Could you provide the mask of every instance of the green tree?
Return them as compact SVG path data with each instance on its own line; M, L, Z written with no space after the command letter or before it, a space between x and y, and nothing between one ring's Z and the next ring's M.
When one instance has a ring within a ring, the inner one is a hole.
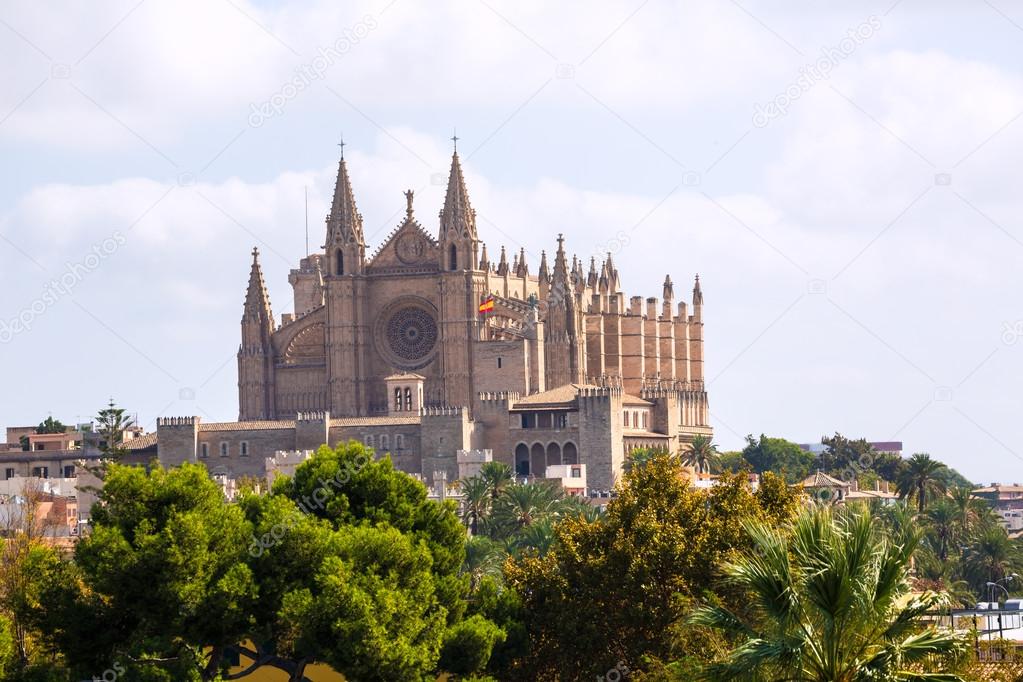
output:
M742 453L743 457L751 466L754 472L759 473L770 471L783 474L787 483L796 483L802 481L810 472L814 459L814 455L802 449L796 444L781 438L772 438L761 434L757 441L750 434L746 438L747 444Z
M514 477L511 468L505 464L500 462L486 462L481 466L480 476L486 483L491 494L492 504L496 504L498 498L502 492L514 483Z
M752 493L743 475L726 476L709 492L692 486L679 459L660 452L642 466L629 470L605 513L595 521L569 517L554 526L555 542L543 557L527 553L506 564L506 580L522 602L522 620L531 644L516 664L514 676L526 679L591 679L595 675L604 675L620 661L635 671L648 660L703 655L713 643L679 624L695 598L714 583L719 561L752 545L741 525L742 519L759 518L777 521L790 515L798 503L795 493L773 476L764 497Z
M526 528L535 522L549 517L558 511L558 503L564 497L561 489L550 482L536 482L510 486L504 491L495 504L492 517L495 532L498 537L508 538Z
M472 535L478 535L481 523L489 516L493 502L490 486L486 480L479 476L475 476L461 481L461 491L463 495L463 504L462 517L464 522Z
M963 571L975 593L979 595L986 595L988 591L987 583L1002 580L1021 567L1020 552L1002 527L996 524L989 524L979 528L967 546L963 559Z
M492 622L479 615L475 615L453 626L445 633L440 661L441 670L461 676L468 676L482 672L488 663L495 646L506 641L506 632Z
M960 518L954 504L949 499L939 499L927 509L925 515L927 531L927 538L938 559L943 562L947 560L952 549L961 536L958 523Z
M127 415L125 409L116 407L112 397L106 408L99 411L97 416L99 441L99 448L105 457L115 460L123 458L129 451L123 445L125 431L135 425L133 419Z
M92 508L92 531L76 545L73 564L64 564L56 573L43 604L48 635L78 672L89 677L108 669L115 660L139 669L129 677L146 678L142 670L169 675L171 679L212 679L219 673L221 653L249 631L250 617L258 589L245 559L245 548L252 531L238 507L226 504L218 486L209 478L203 466L186 464L170 471L157 467L149 471L110 463L98 504Z
M37 426L35 432L38 434L62 434L67 432L67 426L66 426L58 420L54 420L51 415L49 416Z
M903 499L912 498L916 500L918 513L922 514L927 506L928 501L945 492L947 488L943 474L946 468L944 464L932 459L926 453L916 453L909 459L896 480L896 491Z
M909 598L909 570L915 542L899 544L890 541L864 509L837 516L822 506L803 511L788 534L763 522L746 524L757 549L727 564L727 579L752 597L751 608L744 614L718 606L707 606L694 613L690 622L720 630L740 642L726 657L704 668L705 679L798 680L808 682L865 682L869 680L960 680L955 675L920 673L914 666L931 664L935 658L958 656L966 645L952 633L920 625L919 617L943 603L942 595L929 593Z
M709 473L713 465L717 464L717 446L712 442L710 438L702 435L697 435L693 439L689 449L683 452L681 456L684 465L692 468L698 473Z

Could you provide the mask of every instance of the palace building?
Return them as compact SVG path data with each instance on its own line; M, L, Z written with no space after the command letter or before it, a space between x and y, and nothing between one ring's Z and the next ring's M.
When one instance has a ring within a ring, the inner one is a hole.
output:
M587 264L568 254L559 234L551 259L542 251L534 273L523 248L509 258L504 247L490 252L480 238L457 151L452 156L445 200L435 227L427 230L416 216L413 191L405 192L405 217L374 253L369 253L346 162L341 157L322 250L305 256L290 274L295 312L275 319L255 249L243 310L238 358L239 422L205 423L195 416L160 419L156 441L161 461L206 461L212 473L261 475L264 460L278 451L300 450L354 438L390 453L398 467L430 480L436 472L454 472L459 451L488 450L522 475L543 477L547 466L585 463L591 487L611 488L630 449L642 446L680 450L696 435L710 435L707 394L704 387L703 296L697 275L690 302L676 299L671 276L665 278L661 299L625 296L612 254Z

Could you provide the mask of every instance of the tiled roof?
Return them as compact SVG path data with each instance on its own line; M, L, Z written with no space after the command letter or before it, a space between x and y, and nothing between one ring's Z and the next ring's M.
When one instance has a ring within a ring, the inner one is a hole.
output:
M623 397L623 405L630 406L652 406L653 403L634 395L624 394Z
M157 434L154 432L138 436L124 442L123 445L127 450L142 450L153 446L157 444Z
M812 488L837 487L848 488L849 484L843 481L837 479L819 471L817 471L802 481L801 485L805 488Z
M561 405L568 406L574 404L580 388L588 387L593 388L597 387L585 384L572 384L570 383L545 391L528 396L519 400L514 404L513 409L522 407L533 406Z

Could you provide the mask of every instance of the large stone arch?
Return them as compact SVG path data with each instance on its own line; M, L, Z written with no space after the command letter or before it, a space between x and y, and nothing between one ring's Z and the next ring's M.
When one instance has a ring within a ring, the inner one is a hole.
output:
M579 464L578 453L578 449L574 442L569 441L564 444L562 451L562 464Z
M530 472L530 447L525 443L520 443L516 445L514 452L514 470L516 475L528 475Z
M555 441L548 444L546 451L546 466L554 466L562 464L562 452L561 445Z
M532 445L530 452L530 474L536 477L541 478L545 477L546 463L546 448L542 443L537 442Z

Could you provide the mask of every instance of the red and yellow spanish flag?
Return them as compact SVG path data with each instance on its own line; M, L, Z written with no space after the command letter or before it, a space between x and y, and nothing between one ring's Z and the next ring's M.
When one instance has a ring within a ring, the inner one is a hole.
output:
M494 301L493 297L489 297L489 298L480 304L478 310L480 314L485 314L494 310Z

